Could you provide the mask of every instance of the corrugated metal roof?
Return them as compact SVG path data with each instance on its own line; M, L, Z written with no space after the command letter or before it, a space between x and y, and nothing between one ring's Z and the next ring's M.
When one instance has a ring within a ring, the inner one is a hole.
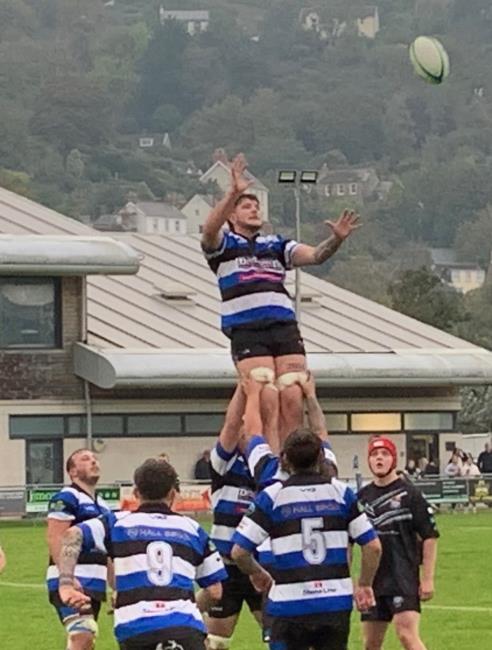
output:
M228 347L230 342L219 330L220 300L215 278L207 266L200 250L199 236L165 236L122 233L111 233L111 237L125 242L144 255L138 274L133 276L88 277L88 292L89 344L102 347L182 349ZM301 282L310 295L317 294L310 306L303 308L301 325L308 352L363 353L386 353L404 350L429 351L478 350L476 346L303 272ZM8 191L0 189L0 232L7 233L69 234L102 236L100 232ZM159 298L157 288L165 282L181 285L190 289L191 299L176 302Z

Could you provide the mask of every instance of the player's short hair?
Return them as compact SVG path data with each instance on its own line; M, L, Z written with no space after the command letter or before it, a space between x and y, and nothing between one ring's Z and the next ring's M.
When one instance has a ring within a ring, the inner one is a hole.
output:
M173 488L177 490L179 483L178 476L176 471L173 466L162 458L149 458L142 463L134 472L134 482L140 497L144 501L156 501L163 500Z
M72 452L69 456L66 461L65 468L68 475L75 465L75 457L79 454L83 452L87 452L94 453L88 448L79 448Z
M234 203L234 207L236 207L244 200L252 200L256 202L259 207L260 203L258 198L255 194L251 193L244 193L237 197L237 198Z
M308 429L298 429L287 436L284 445L283 452L290 466L296 471L306 470L315 466L320 457L322 446L320 438L314 433Z

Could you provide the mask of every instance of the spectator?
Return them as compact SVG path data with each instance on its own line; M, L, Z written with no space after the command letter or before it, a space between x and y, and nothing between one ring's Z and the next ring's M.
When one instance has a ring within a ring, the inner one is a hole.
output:
M194 470L194 478L197 480L211 480L210 463L210 450L205 450L202 455L196 463Z
M445 475L451 478L457 477L461 475L461 471L460 460L461 460L455 450L451 458L444 471Z
M409 459L405 467L405 473L407 476L414 477L416 478L418 474L418 470L414 459Z
M439 475L440 472L438 467L433 459L431 458L428 463L425 469L423 476L432 476Z
M468 453L465 463L464 463L461 471L461 475L467 477L471 477L480 476L480 470L478 466L474 462L472 455Z
M492 449L490 444L486 442L484 450L479 454L477 464L479 469L482 474L492 474Z
M424 455L423 457L422 457L418 460L417 467L418 465L417 474L420 475L424 475L429 461L428 460Z

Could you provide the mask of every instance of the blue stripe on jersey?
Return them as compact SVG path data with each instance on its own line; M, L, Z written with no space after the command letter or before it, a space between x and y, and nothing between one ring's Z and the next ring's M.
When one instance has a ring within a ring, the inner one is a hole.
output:
M191 547L197 553L201 555L203 551L203 544L199 536L194 537L186 531L177 529L154 527L151 525L137 525L130 527L117 525L112 528L111 540L116 543L131 542L140 539L149 539L155 541L164 541L170 544L183 544Z
M106 590L106 581L101 579L93 578L87 578L76 576L77 580L81 585L84 591L86 590L99 592L104 593ZM59 578L51 578L46 581L48 589L48 591L57 591L59 586Z
M127 623L117 625L114 630L117 640L121 642L138 635L174 627L184 627L193 628L205 633L206 632L205 625L191 615L177 612L173 612L162 616L155 616L143 618Z
M120 592L147 587L153 587L156 585L149 580L147 571L141 571L119 576L116 576L116 591ZM168 588L176 588L193 591L193 580L189 579L188 577L173 573L171 582L165 586Z
M197 582L201 588L205 588L209 586L218 582L222 582L228 579L228 575L225 568L221 568L216 572L208 576L198 579Z
M268 599L266 609L268 614L272 616L285 617L291 617L314 614L320 614L329 612L346 611L352 610L353 604L353 599L350 594L345 596L332 596L328 598L315 598L303 600L282 601L274 602Z
M237 452L237 448L230 452L226 451L222 446L219 441L217 441L215 447L216 450L218 455L224 460L230 460Z
M244 536L236 530L233 537L232 544L236 544L247 551L252 552L255 550L257 545L248 538Z
M261 307L244 310L231 315L224 315L222 318L222 329L227 330L249 323L258 322L266 320L277 321L295 321L295 314L293 309L289 309L282 307L270 306L268 307Z
M355 539L356 543L362 546L377 538L377 534L375 530L376 529L370 529L363 534L356 538Z
M333 499L329 500L312 502L291 502L285 507L275 509L272 514L272 521L279 522L299 519L301 517L334 516L343 517L347 515L347 508L342 504Z
M280 554L275 557L276 568L283 570L288 569L296 569L304 567L309 567L310 563L306 561L302 552L292 552L290 553ZM325 558L323 561L323 566L344 564L347 565L348 549L346 548L329 548Z
M247 511L249 507L245 504L241 503L228 501L224 500L219 500L219 501L214 509L214 512L219 513L229 514L233 514L241 516Z

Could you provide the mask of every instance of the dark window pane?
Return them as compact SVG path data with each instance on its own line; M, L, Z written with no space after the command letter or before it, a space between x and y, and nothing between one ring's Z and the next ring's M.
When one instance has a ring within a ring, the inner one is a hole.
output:
M58 436L62 437L64 432L63 427L63 416L10 416L10 438L43 437L54 437Z
M185 431L188 433L202 433L210 435L214 435L219 433L224 423L224 414L190 414L185 416Z
M141 415L129 415L127 421L128 435L160 434L171 433L182 433L181 416L173 414L155 414L147 415L143 414Z
M74 416L70 416L67 418L68 422L68 435L70 436L77 437L81 436L82 437L86 435L86 417L82 415L78 415Z
M57 315L57 294L59 282L52 278L0 278L0 348L49 348L58 346L56 321Z
M92 431L93 435L100 435L102 436L110 434L122 436L124 435L124 427L123 423L124 419L122 415L96 415L92 417Z

